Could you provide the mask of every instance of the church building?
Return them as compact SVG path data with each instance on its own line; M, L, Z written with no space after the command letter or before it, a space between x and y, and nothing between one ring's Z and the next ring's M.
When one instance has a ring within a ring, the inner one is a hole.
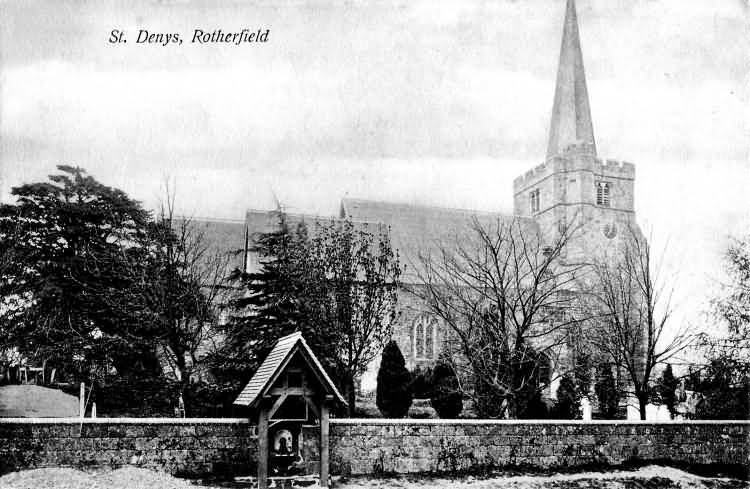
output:
M513 180L513 215L401 203L343 198L338 216L287 215L291 221L304 220L308 222L348 219L356 223L367 223L375 229L388 229L392 245L398 251L405 269L402 279L406 287L399 295L399 315L394 334L410 370L420 366L431 366L437 359L446 333L441 322L407 288L419 285L419 274L415 273L419 256L437 243L445 242L474 219L481 223L518 221L530 233L541 233L543 239L553 240L556 234L574 221L580 223L581 229L567 245L563 257L569 262L584 261L597 254L620 246L629 228L639 233L634 210L634 189L635 169L634 164L600 158L597 153L580 41L575 1L567 0L563 32L545 161ZM242 246L243 236L252 237L272 230L279 224L275 211L252 211L247 212L243 223L221 223L226 234L223 243ZM374 389L377 367L375 363L360 382L363 391ZM257 257L248 256L245 266L251 269L258 266ZM215 224L206 221L206 232L210 233Z

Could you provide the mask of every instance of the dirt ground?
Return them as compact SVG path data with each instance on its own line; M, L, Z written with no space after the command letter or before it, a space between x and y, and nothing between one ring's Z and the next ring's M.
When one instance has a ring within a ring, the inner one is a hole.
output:
M673 468L657 466L651 466L632 471L588 472L571 474L535 475L518 475L489 477L437 478L413 478L407 477L371 479L339 479L334 489L424 489L428 488L445 489L492 489L499 488L522 489L573 489L596 488L619 489L654 489L658 488L677 489L737 489L750 487L749 482L735 479L714 477L708 478L695 475Z
M621 489L665 488L670 489L737 489L750 487L747 481L725 478L705 478L667 467L650 466L634 471L591 472L574 474L540 475L520 475L479 478L469 476L460 478L414 477L384 478L334 478L333 489L492 489L499 488L522 489L573 489L596 488ZM0 477L0 489L45 489L49 488L72 489L197 489L240 488L253 486L248 484L229 483L217 484L204 484L181 479L144 469L127 467L116 470L89 473L67 468L38 469L11 473Z

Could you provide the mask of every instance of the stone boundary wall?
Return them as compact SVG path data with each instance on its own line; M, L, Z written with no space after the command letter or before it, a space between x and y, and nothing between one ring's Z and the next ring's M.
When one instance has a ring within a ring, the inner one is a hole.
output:
M17 470L43 467L116 468L129 464L166 472L185 477L197 477L208 474L222 476L255 474L257 438L254 427L245 419L103 418L22 418L0 418L0 474Z
M546 421L337 419L331 420L330 433L331 473L343 475L390 473L428 473L494 470L513 467L541 469L557 469L589 465L620 465L624 463L639 463L656 462L680 465L718 465L745 473L750 463L750 421L704 421L667 422L615 421Z
M330 427L331 474L337 475L360 475L390 473L412 473L467 472L508 468L561 469L579 466L658 462L680 465L718 465L745 472L750 464L750 421L701 421L667 422L613 421L547 421L332 419ZM0 474L15 470L44 467L113 468L130 465L168 472L182 477L255 475L257 451L256 428L245 419L90 418L0 418ZM316 474L319 455L319 431L317 426L304 426L303 431L303 455L308 472Z

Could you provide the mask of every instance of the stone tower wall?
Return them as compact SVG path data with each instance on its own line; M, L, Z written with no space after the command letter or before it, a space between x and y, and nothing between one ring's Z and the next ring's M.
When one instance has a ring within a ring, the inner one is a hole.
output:
M549 243L555 240L562 224L578 228L566 250L565 259L569 261L587 260L600 253L616 249L627 235L629 227L640 235L635 219L634 206L634 190L635 168L631 163L596 158L589 144L570 145L562 155L553 157L514 180L514 210L517 215L535 218ZM597 205L596 185L600 180L610 184L609 206ZM540 193L539 212L531 212L531 193L538 189Z

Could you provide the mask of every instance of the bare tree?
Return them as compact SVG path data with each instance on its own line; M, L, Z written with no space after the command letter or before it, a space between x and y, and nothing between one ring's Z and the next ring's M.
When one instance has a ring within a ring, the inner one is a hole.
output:
M461 391L472 400L480 415L495 417L521 417L533 415L533 403L539 401L541 391L550 381L550 367L562 370L560 361L571 332L580 321L575 312L576 295L573 291L577 278L584 266L563 262L565 247L577 228L561 228L546 238L534 224L522 219L500 220L487 224L475 218L464 229L458 230L453 242L439 243L435 252L421 254L414 268L421 284L410 288L447 326L449 339L444 342L454 363Z
M174 216L174 195L167 186L165 193L166 198L160 210L157 222L157 233L160 228L163 234L161 256L161 265L166 273L162 274L161 286L152 289L153 298L161 303L161 322L159 342L164 359L184 389L195 372L200 368L201 360L199 353L214 342L217 335L217 322L223 305L232 289L226 285L232 251L214 249L204 233L191 218Z
M630 227L622 244L613 255L600 257L593 261L587 280L584 298L593 320L588 332L588 338L595 347L606 355L611 363L623 370L628 379L632 393L638 400L641 419L646 419L646 407L652 395L652 379L656 365L664 364L691 345L693 338L690 325L686 324L673 330L671 318L673 313L672 300L674 289L663 277L662 260L654 258L650 242L636 229Z

